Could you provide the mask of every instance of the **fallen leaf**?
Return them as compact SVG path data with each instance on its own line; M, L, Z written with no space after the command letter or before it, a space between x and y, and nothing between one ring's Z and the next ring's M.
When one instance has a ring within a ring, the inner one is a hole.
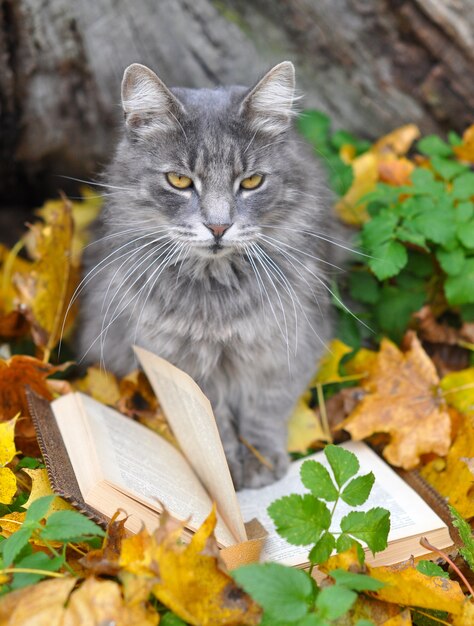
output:
M313 388L317 384L326 384L345 381L354 377L345 376L340 374L340 367L342 358L353 351L353 349L338 339L333 339L330 343L327 351L320 360L319 368L315 377L309 386Z
M26 260L18 256L18 254L23 246L20 242L10 250L2 244L0 244L0 267L1 271L0 280L0 310L7 313L14 309L17 296L17 292L12 283L12 277L16 272L28 273L32 265L31 261Z
M472 600L466 599L463 605L461 613L454 616L452 623L453 626L474 626L474 604Z
M71 208L74 225L74 231L72 243L72 261L74 265L79 265L82 252L90 237L89 228L92 223L97 219L103 204L103 197L97 191L86 186L80 186L80 192L83 198L78 201L68 200ZM57 200L49 200L40 208L35 211L35 214L42 218L47 223L51 223L55 218L55 213L62 210L63 199Z
M230 576L221 569L217 556L218 550L213 534L216 521L215 509L193 537L188 545L184 545L179 540L183 524L174 522L169 516L152 537L144 530L134 537L124 540L120 563L124 570L136 575L153 577L155 581L151 590L158 600L184 620L195 626L253 625L259 623L262 611L249 596L239 588Z
M28 500L22 505L25 509L29 508L32 502L43 496L55 495L51 487L46 469L44 468L33 469L27 468L23 468L23 471L31 478L32 484L31 491ZM45 517L49 517L54 512L62 510L76 510L71 505L60 497L56 496L52 502L48 511Z
M11 503L17 490L17 483L15 475L11 469L5 466L11 462L17 453L14 440L15 434L15 427L18 417L17 416L6 422L0 423L0 503L7 504Z
M375 433L388 433L391 438L383 453L386 459L393 465L411 469L418 465L421 455L431 453L446 455L449 449L451 426L450 417L443 399L439 391L439 380L434 366L414 334L410 333L408 337L409 347L406 352L401 352L396 345L387 339L382 340L380 350L368 377L362 380L361 386L367 391L366 395L343 424L343 428L349 432L352 438L358 440L363 439Z
M0 598L0 626L61 626L61 621L64 611L64 606L77 579L69 576L63 578L43 581L33 585L25 587L7 594Z
M360 225L368 221L369 215L367 212L365 203L360 202L361 198L373 190L378 180L378 156L372 152L367 152L352 160L353 176L353 182L350 188L342 198L336 203L335 208L336 213L341 220L350 225Z
M354 605L347 616L349 621L346 623L349 625L357 624L358 620L370 620L376 626L412 626L411 614L409 608L403 608L395 604L385 602L360 594Z
M70 203L66 199L50 213L50 221L43 225L35 224L30 227L30 250L36 260L26 273L16 273L13 278L14 283L19 295L20 309L30 323L33 340L37 346L44 350L47 355L56 344L62 332L64 319L67 306L78 278L78 267L72 266L72 248L73 226Z
M404 157L399 158L394 155L389 155L379 161L378 166L378 173L379 181L390 184L394 186L399 186L411 184L411 174L415 168L415 166L411 161Z
M290 417L288 425L288 439L287 450L290 452L299 452L304 453L317 442L325 441L326 437L323 431L319 417L316 411L308 406L304 398L300 398Z
M474 367L458 372L454 372L445 376L441 382L441 388L448 403L461 412L463 417L454 441L445 458L438 458L426 464L421 470L422 476L440 493L447 498L450 504L459 511L462 516L469 519L474 516L474 479L469 466L469 459L474 449Z
M458 146L454 146L453 150L457 157L462 160L467 162L474 163L474 123L464 131L462 144Z
M12 339L21 337L27 334L29 327L28 322L21 312L15 310L7 313L2 313L0 310L0 337L6 339Z
M374 369L378 356L376 351L365 349L367 348L360 348L357 352L354 357L349 360L345 365L347 372L352 375L360 375L361 377L365 377Z
M0 527L1 529L0 533L3 537L7 538L13 533L17 531L22 525L25 518L26 512L11 512L13 513L5 514L0 520Z
M391 566L372 567L367 564L361 566L358 561L356 550L352 548L346 552L331 557L323 564L318 567L325 573L330 575L331 571L340 568L356 573L363 573L385 583L384 587L375 592L370 592L371 597L396 605L409 606L445 611L454 614L462 613L465 597L458 582L438 576L432 577L424 575L415 568L412 560Z
M402 156L406 154L415 140L420 136L420 130L415 124L409 124L398 128L386 135L382 137L372 146L371 151L381 154L388 153L394 153L395 155Z
M413 317L417 322L417 333L422 340L428 341L434 343L442 343L452 345L458 345L463 342L467 342L474 343L474 323L464 322L458 327L454 327L437 321L430 306L426 304L420 311L416 312Z
M74 381L73 386L76 390L87 394L103 404L113 406L120 400L120 394L118 382L115 375L97 366L92 366L87 369L86 377Z
M99 549L88 552L79 562L82 567L90 573L97 575L101 575L116 576L120 570L119 560L123 541L126 535L125 526L127 518L117 519L119 512L110 520L107 528L107 534L103 546Z
M127 605L122 598L120 586L116 582L109 580L101 580L94 578L88 578L81 586L71 594L68 604L64 611L60 625L65 626L101 625L112 624L116 626L129 626L133 625L148 626L156 626L159 622L159 614L145 603L134 605Z
M17 447L25 454L38 454L35 430L30 418L25 389L26 385L42 397L51 400L52 396L46 381L48 376L67 367L67 365L59 366L53 366L29 356L15 355L7 361L0 359L0 422L20 414L16 429Z

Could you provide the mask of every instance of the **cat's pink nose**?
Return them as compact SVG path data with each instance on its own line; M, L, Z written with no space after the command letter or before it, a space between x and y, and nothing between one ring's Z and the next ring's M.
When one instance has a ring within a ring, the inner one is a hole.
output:
M225 232L229 229L232 224L206 224L206 227L213 233L216 238L222 237Z

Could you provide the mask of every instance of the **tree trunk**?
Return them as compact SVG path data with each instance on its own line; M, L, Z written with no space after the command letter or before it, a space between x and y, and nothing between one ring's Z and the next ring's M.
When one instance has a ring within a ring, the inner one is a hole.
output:
M31 205L69 185L60 175L93 179L109 156L116 130L121 121L119 102L120 81L124 68L133 61L149 65L170 85L200 87L234 83L251 84L267 67L288 57L296 63L299 86L305 94L304 105L327 110L337 125L372 138L406 122L417 122L424 132L441 132L451 128L460 130L473 121L474 101L474 14L471 0L221 0L92 0L0 0L0 196L4 205Z

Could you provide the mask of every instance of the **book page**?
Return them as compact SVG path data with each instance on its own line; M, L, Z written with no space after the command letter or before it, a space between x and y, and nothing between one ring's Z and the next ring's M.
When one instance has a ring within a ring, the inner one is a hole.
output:
M77 453L79 446L94 450L93 464L98 465L100 477L112 486L158 512L164 507L174 516L181 520L188 520L186 526L195 531L210 513L212 502L182 454L164 439L149 429L85 395L77 393L75 397L80 410L87 435L86 442L83 434L79 440L77 428L70 428L71 414L59 410L59 401L53 402L53 410L65 444L71 459L85 501L88 495L82 491L84 486L91 490L89 479L81 484L82 466L89 461L82 455L82 465ZM216 537L219 543L225 546L235 543L234 536L219 517L216 529Z
M351 441L340 445L357 455L360 463L360 473L364 474L372 470L376 479L368 500L364 505L357 507L350 507L343 502L338 503L335 513L332 531L339 527L340 520L351 510L363 511L375 507L384 507L391 512L391 528L388 541L395 542L407 537L447 527L444 523L414 490L410 487L383 461L364 443ZM272 560L293 566L298 566L307 562L308 548L304 546L294 546L288 543L277 534L273 523L266 510L274 500L293 493L302 494L309 493L300 480L300 467L305 460L311 459L316 460L330 469L323 451L292 463L286 476L277 482L261 489L247 489L237 493L244 520L248 521L256 516L269 533L262 555L264 561Z
M165 360L135 345L134 349L151 385L157 396L175 436L189 463L216 504L222 517L238 541L246 541L246 533L234 487L212 409L209 401L191 377Z

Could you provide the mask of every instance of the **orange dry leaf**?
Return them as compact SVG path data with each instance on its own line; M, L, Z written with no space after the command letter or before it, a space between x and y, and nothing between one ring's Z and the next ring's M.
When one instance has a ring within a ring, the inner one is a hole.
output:
M405 157L399 158L393 155L389 155L380 160L378 164L378 173L380 181L386 183L396 186L406 185L411 183L410 177L415 167L415 165Z
M352 161L353 177L353 182L350 188L342 198L335 204L335 210L339 218L344 222L351 225L360 225L366 222L369 218L365 203L360 202L361 198L373 190L378 179L378 156L371 152L366 152Z
M0 359L0 422L9 419L20 413L16 429L16 438L18 447L23 453L30 452L37 452L35 431L29 415L25 389L27 385L35 392L44 398L51 400L52 396L48 388L46 378L55 372L65 368L67 364L60 366L52 366L33 357L16 355L7 361Z
M463 140L462 144L453 148L454 151L457 157L462 160L467 162L474 163L474 125L469 126L463 134Z
M415 334L411 333L407 336L410 342L409 349L404 353L399 350L396 345L387 339L382 341L380 350L367 378L361 383L367 394L343 424L343 428L349 432L352 438L358 440L363 439L375 433L389 433L392 439L384 451L384 455L391 464L412 470L419 462L421 455L431 453L444 455L448 452L450 441L451 421L445 403L439 392L439 381L434 365L424 351Z
M26 335L29 329L29 324L21 312L15 310L7 313L2 313L0 310L0 338L9 339L17 338Z
M376 626L412 626L411 614L409 608L402 608L398 605L385 602L360 594L347 617L351 621L346 624L357 624L359 620L369 620Z
M136 575L150 577L155 580L151 591L161 602L184 620L195 626L241 626L258 624L261 616L261 610L251 598L236 585L235 581L221 568L217 557L218 551L213 533L216 522L216 514L214 509L187 546L178 541L182 530L180 525L166 515L161 528L151 536L145 531L123 542L120 564L124 570Z
M384 154L391 153L400 156L402 156L406 154L415 140L420 136L420 129L414 124L409 124L398 128L386 135L382 137L372 146L371 151L380 154Z
M30 252L36 259L27 273L16 273L13 278L19 297L21 310L31 324L32 336L35 344L48 354L58 341L61 334L66 308L78 277L78 267L72 265L72 249L73 225L70 203L65 199L50 215L50 221L44 225L36 224L30 227Z

